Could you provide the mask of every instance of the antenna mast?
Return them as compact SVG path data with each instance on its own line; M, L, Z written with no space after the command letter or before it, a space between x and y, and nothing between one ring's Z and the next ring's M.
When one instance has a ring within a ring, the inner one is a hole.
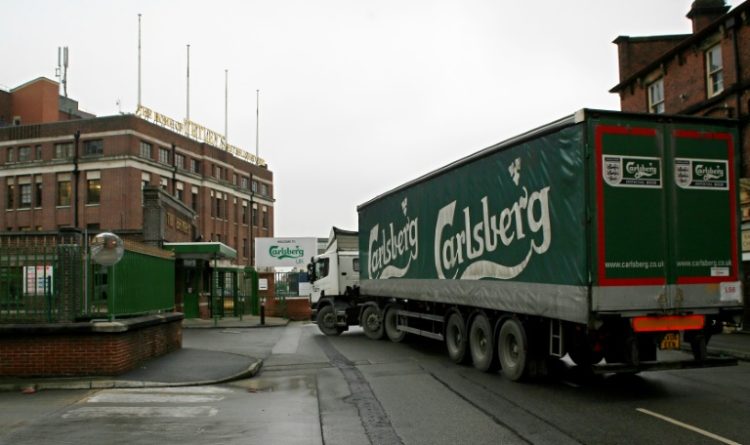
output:
M256 90L256 165L258 164L259 154L259 90Z
M187 81L186 104L186 120L190 120L190 44L187 44Z
M139 108L141 105L141 15L139 12L138 17L138 91L137 104Z
M63 92L65 97L67 98L67 79L68 57L68 46L64 47L58 47L58 61L57 66L55 71L55 75L58 79L63 88Z
M224 136L228 144L228 69L225 69L225 131Z

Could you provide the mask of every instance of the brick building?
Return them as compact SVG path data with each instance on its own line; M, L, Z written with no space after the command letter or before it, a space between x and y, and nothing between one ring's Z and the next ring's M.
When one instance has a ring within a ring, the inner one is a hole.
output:
M695 115L738 119L742 158L740 195L743 227L742 245L745 274L745 291L750 293L750 36L750 1L743 2L732 10L721 0L694 0L686 17L692 21L692 34L632 37L620 35L614 42L618 47L620 82L609 91L620 95L622 111ZM750 327L750 305L745 317L746 325Z
M622 111L696 115L739 119L741 123L741 138L745 154L742 167L743 177L750 177L750 156L746 156L750 148L750 92L750 2L745 2L730 11L723 0L695 0L687 16L692 22L693 32L689 34L636 37L620 36L614 41L618 47L620 82L609 91L620 95Z
M79 111L77 102L59 95L59 83L41 77L9 91L0 92L0 231L51 231L66 227L115 232L156 244L178 241L220 241L236 250L238 265L253 264L254 237L273 237L274 222L273 174L261 160L241 152L211 131L192 123L178 124L148 110L134 114L98 117ZM144 219L160 222L164 229L144 233ZM154 211L154 204L165 212Z

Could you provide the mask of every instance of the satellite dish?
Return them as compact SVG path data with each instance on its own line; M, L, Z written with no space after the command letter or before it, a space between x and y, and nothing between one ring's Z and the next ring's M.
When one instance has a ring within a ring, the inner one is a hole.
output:
M120 261L124 253L124 248L122 239L118 236L109 232L106 232L96 235L91 243L91 256L93 261L102 266L112 266Z

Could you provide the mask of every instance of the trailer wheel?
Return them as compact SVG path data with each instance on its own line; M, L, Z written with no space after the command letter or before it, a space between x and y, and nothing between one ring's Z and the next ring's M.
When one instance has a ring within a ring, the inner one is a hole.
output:
M384 327L386 335L392 342L399 343L405 338L407 332L399 330L397 326L398 322L398 311L402 308L397 305L391 305L386 308L384 319Z
M336 316L334 306L331 304L327 304L318 311L316 322L320 331L327 336L335 336L339 335L343 332L343 328L336 326Z
M502 326L499 333L498 352L502 373L507 378L513 381L517 381L524 377L527 370L528 360L528 343L525 331L522 324L517 319L508 319Z
M362 312L360 320L360 323L367 337L376 340L382 339L384 335L384 329L381 310L374 304L365 307Z
M483 313L479 313L473 319L469 333L469 347L474 367L479 370L486 372L490 372L497 369L497 361L495 353L495 345L492 328L487 316Z
M466 324L463 318L459 312L453 312L448 318L446 325L445 339L447 351L449 356L455 363L460 364L466 363L469 356L467 353L467 333Z

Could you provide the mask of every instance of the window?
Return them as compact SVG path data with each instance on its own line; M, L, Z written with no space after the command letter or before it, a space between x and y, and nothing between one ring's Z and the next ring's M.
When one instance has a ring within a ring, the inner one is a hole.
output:
M197 212L198 210L198 191L197 187L192 187L192 197L191 206L193 210Z
M248 202L243 200L241 210L241 220L242 224L247 224L247 213L248 207L247 209Z
M257 192L258 190L258 182L254 180L252 182L252 190L253 192Z
M260 194L264 196L268 196L268 185L264 183L260 183Z
M65 159L72 158L74 154L74 143L58 143L54 145L54 159Z
M86 204L100 204L101 188L101 182L98 177L95 179L87 178L87 197Z
M15 150L13 147L9 147L7 151L7 153L6 162L9 163L15 162Z
M35 148L35 159L38 160L42 160L43 157L42 152L42 145L36 145Z
M24 183L20 185L20 197L19 208L30 208L32 204L32 188L30 183Z
M214 176L218 179L222 179L222 168L219 166L214 166Z
M663 77L651 83L648 88L649 113L660 114L665 112L664 97L664 92Z
M71 174L62 174L58 175L57 182L57 193L56 206L70 206L71 202L72 189L71 178Z
M140 143L140 156L146 158L151 159L152 157L152 145L149 143L142 141Z
M252 225L254 226L258 226L258 211L257 204L253 204L252 213L251 218L252 216Z
M180 182L176 182L175 187L175 195L178 200L182 202L184 197L184 193L183 191L184 187L183 183Z
M198 160L190 158L190 169L191 171L196 173L200 173L200 164Z
M243 238L243 257L248 257L249 251L249 245L248 240L247 238Z
M42 207L43 185L42 178L41 176L37 176L35 182L34 204L36 208Z
M147 186L150 184L151 178L149 173L142 172L141 186L141 190L142 190Z
M164 148L159 148L159 162L165 164L170 164L170 161L169 150Z
M248 187L249 179L246 177L241 177L240 185L242 189L248 189Z
M31 159L31 147L29 146L18 147L18 160L19 162L23 162L30 161Z
M724 90L723 79L723 67L721 51L721 45L716 45L707 51L706 52L706 65L707 73L708 97L712 97L720 93Z
M315 271L316 279L324 278L328 275L329 271L329 258L324 258L316 261L315 266Z
M185 167L185 156L176 153L175 156L175 166L180 169L184 169Z
M169 179L164 177L161 177L160 181L160 185L163 190L168 191Z
M15 184L11 182L9 182L7 186L6 203L6 208L9 209L13 209L15 206Z
M94 140L85 141L83 146L84 148L84 155L103 155L103 141L100 139Z
M262 226L264 229L268 229L269 225L268 211L266 206L263 206L262 225Z

